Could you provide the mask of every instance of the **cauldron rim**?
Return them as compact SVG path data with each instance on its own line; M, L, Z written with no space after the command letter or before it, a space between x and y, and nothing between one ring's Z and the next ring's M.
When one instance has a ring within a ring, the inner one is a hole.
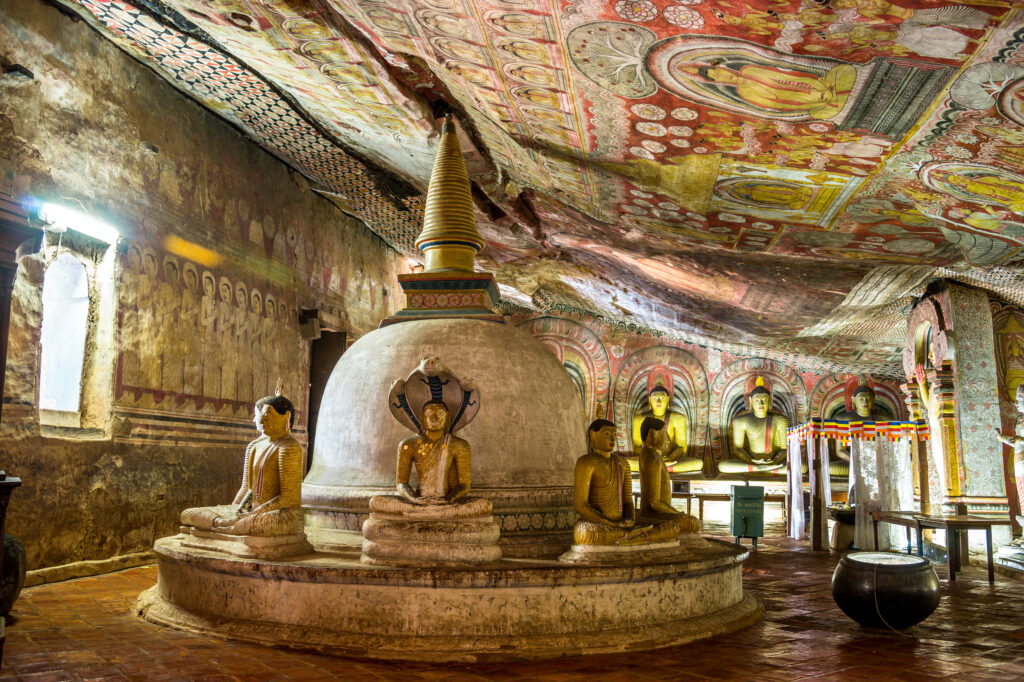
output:
M864 551L848 553L842 557L840 563L853 563L863 568L873 568L879 572L901 572L912 571L931 567L931 562L925 558L893 551ZM872 561L868 559L872 556L880 556L885 557L885 561Z

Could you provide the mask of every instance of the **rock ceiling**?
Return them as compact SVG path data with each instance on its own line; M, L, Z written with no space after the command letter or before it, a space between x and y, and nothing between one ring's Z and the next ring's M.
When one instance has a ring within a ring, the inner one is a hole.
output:
M396 248L411 256L439 127L437 116L449 106L456 114L487 248L482 266L494 271L509 302L542 310L585 311L729 348L813 360L833 369L892 369L906 340L906 310L933 277L949 277L987 288L1012 302L1024 302L1024 278L1018 265L1024 233L1024 15L1008 1L976 0L967 6L924 0L335 0L61 0L112 40L310 179L321 191Z

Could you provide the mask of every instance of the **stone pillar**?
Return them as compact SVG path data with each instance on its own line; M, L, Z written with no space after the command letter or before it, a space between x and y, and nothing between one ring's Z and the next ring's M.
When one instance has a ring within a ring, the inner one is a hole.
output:
M963 494L966 471L962 460L955 399L956 391L953 370L944 368L926 370L923 383L926 385L929 398L928 414L932 431L930 438L932 444L931 453L935 458L935 465L941 467L942 477L941 504L944 509L959 501Z
M931 488L933 513L954 513L955 504L966 504L970 513L1006 518L1008 514L1001 447L995 432L1001 424L998 400L998 375L990 301L986 292L948 282L936 282L930 286L928 295L914 308L908 321L908 345L904 353L904 367L908 380L905 391L921 400L917 406L908 401L912 409L927 414L932 432L928 450L930 457L929 468L942 482L940 489ZM1006 526L995 528L1000 540L1010 537Z
M959 494L951 492L952 502L966 502L969 512L997 516L1008 516L1009 512L1006 496L1002 447L995 433L1001 426L998 398L999 381L995 353L995 338L988 294L982 290L949 284L949 306L953 335L954 383L956 399L954 404L959 438L958 472ZM1006 527L996 527L992 533L1008 534Z

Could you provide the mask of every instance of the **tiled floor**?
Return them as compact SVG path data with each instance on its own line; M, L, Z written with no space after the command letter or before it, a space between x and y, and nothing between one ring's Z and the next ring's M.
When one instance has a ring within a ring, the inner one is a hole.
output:
M167 630L139 621L130 613L137 594L156 580L156 567L138 568L104 576L25 589L9 619L1 678L39 681L94 679L205 680L504 680L611 681L721 679L756 680L923 680L941 678L1001 681L1024 678L1024 583L998 577L994 587L989 587L983 570L971 567L952 587L945 580L945 567L935 566L942 580L943 600L936 614L908 632L913 636L865 631L844 616L830 597L830 578L839 555L811 552L805 546L776 536L764 538L745 566L745 586L766 605L766 619L751 628L712 640L655 652L574 658L551 662L447 666L369 662L206 639Z

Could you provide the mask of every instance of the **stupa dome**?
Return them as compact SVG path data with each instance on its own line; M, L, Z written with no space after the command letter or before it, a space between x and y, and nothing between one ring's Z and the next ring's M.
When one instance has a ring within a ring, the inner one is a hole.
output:
M311 530L358 531L367 514L369 496L395 490L398 443L413 434L392 416L386 403L392 382L406 377L426 356L436 356L460 379L472 378L479 388L481 405L475 420L458 432L472 447L472 492L491 500L502 531L503 550L508 556L545 554L566 547L575 517L570 499L574 461L586 451L584 414L573 382L556 357L535 338L511 326L472 319L437 319L391 324L362 337L347 350L334 369L326 387L317 424L312 465L303 485L303 503Z

